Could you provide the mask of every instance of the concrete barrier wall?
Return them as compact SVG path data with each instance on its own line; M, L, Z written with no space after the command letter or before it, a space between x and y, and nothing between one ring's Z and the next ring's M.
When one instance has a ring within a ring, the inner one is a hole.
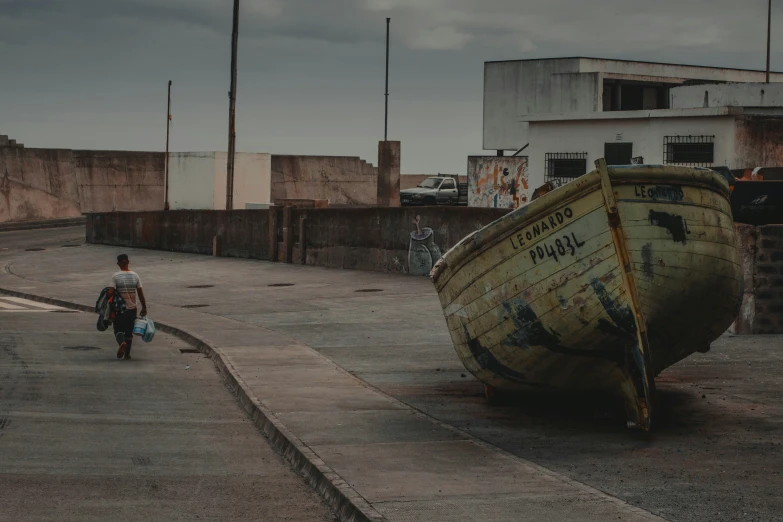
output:
M11 147L0 147L0 222L30 221L76 217L88 212L158 209L162 207L163 195L163 153L100 151L75 151L63 149L35 149Z
M0 147L0 222L46 220L44 219L77 217L81 215L81 204L72 150L41 150L10 147Z
M218 255L302 263L301 236L303 231L305 238L304 262L310 265L425 275L441 255L465 236L505 214L503 209L471 209L464 207L432 207L428 208L395 208L309 209L277 208L262 210L99 213L88 215L87 240L92 243L206 254L213 254L213 241L216 235Z
M735 334L783 334L783 225L768 225L755 227L748 225L735 225L739 244L741 249L745 287L745 292L740 314L733 328Z
M217 255L289 262L328 267L426 275L441 255L470 233L503 216L508 210L464 207L303 209L277 207L263 210L94 213L87 216L87 241L93 243L194 253ZM745 292L740 314L732 329L735 334L783 334L783 225L752 226L736 224L737 240L742 252Z
M156 210L163 208L164 162L164 154L152 152L102 151L73 151L75 170L79 193L80 208L82 213L139 210Z
M357 157L272 155L271 160L271 200L290 199L328 199L331 205L376 205L378 172L376 167Z

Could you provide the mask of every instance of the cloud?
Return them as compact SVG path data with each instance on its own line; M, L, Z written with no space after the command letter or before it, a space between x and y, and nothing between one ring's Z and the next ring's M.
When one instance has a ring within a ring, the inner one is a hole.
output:
M581 0L531 0L521 3L517 0L405 0L242 0L240 31L243 37L263 39L278 38L346 44L380 43L383 39L385 17L392 17L392 38L411 49L454 51L475 46L531 52L544 49L549 45L572 46L578 54L601 54L684 47L745 50L755 47L759 34L765 32L765 1L737 2L733 0L657 0L604 0L600 3ZM141 21L145 24L192 25L223 34L231 30L231 1L223 0L0 0L0 17L17 21L38 21L44 26L66 21L76 27L120 19ZM43 30L34 37L46 39L48 34ZM776 15L783 16L783 9L776 7ZM23 40L24 36L17 33L15 41Z

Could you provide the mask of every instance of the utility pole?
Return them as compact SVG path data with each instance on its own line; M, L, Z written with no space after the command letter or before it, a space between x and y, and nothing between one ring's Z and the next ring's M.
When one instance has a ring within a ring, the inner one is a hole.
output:
M239 0L234 0L233 17L232 44L231 71L231 79L229 95L230 100L229 113L229 135L227 161L226 210L233 210L234 169L235 141L236 136L235 127L235 120L237 77L237 58L238 34Z
M384 136L384 141L387 141L388 119L388 111L389 89L389 46L390 18L386 18L387 27L386 36L386 72L385 95L385 113Z
M164 176L165 180L164 197L164 210L168 211L170 209L169 196L169 148L170 132L171 110L171 95L172 81L169 79L168 86L168 94L167 117L167 131L165 155Z
M767 44L766 67L766 83L770 83L770 54L771 32L771 18L772 4L772 0L768 0L768 25Z

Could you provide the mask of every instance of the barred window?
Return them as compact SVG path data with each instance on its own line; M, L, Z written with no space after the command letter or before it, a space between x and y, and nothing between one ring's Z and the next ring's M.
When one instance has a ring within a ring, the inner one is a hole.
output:
M551 183L556 187L561 186L583 175L587 172L587 152L582 153L545 153L546 167L546 181Z
M672 164L694 166L711 166L714 162L714 136L702 135L704 136L664 136L664 164Z

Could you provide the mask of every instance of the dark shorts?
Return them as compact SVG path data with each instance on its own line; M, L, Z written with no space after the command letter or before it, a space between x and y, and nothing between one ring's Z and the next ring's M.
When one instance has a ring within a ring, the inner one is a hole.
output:
M134 323L137 316L137 309L131 309L120 314L115 317L113 325L115 335L120 332L125 333L126 342L132 341Z

